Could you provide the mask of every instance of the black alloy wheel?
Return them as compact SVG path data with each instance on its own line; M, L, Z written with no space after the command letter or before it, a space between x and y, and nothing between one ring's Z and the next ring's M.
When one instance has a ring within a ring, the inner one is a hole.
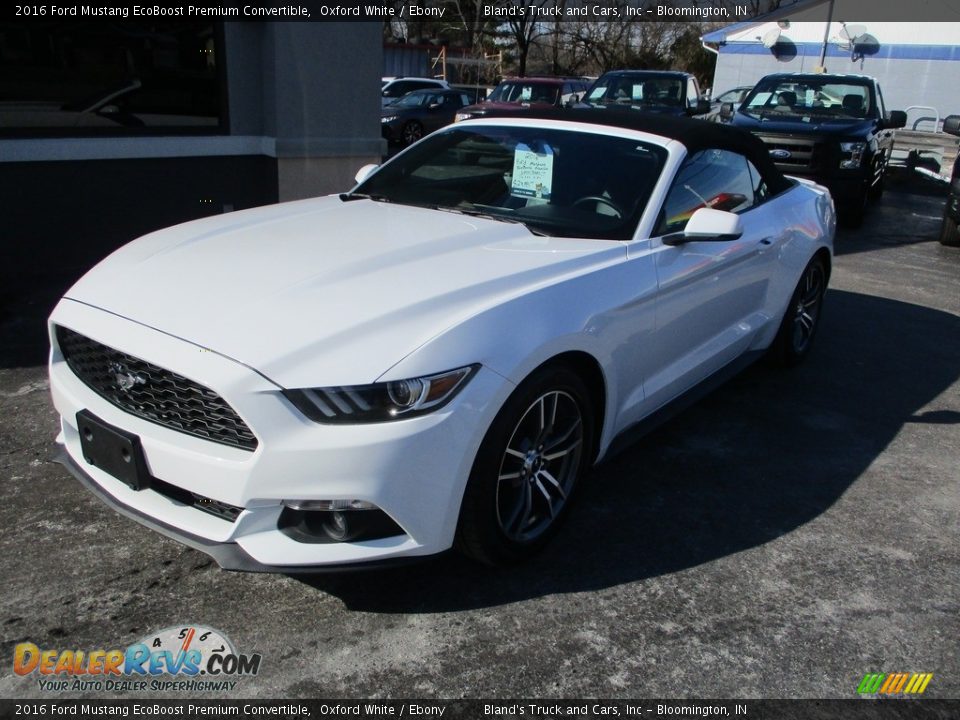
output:
M776 338L771 348L771 356L777 363L788 366L796 365L804 359L809 352L819 327L822 310L823 300L827 285L827 274L824 262L820 257L814 257L809 263L802 274L788 306Z
M423 125L417 121L410 121L405 124L402 130L402 137L404 145L408 146L420 140L423 136Z
M565 366L543 367L520 385L501 410L481 444L463 499L457 535L457 547L472 558L491 565L511 564L525 559L539 550L556 530L593 458L593 411L586 388L578 375Z

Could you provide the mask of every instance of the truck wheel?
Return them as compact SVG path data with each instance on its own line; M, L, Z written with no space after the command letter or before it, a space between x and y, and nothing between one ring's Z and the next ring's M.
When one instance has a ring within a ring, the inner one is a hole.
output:
M845 204L840 207L839 219L847 228L857 228L862 225L870 199L870 189L865 187L858 198Z
M945 213L942 222L939 238L940 245L948 246L960 246L960 230L957 223Z

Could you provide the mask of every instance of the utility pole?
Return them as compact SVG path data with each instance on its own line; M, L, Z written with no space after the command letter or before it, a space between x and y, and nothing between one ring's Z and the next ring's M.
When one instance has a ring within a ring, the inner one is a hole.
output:
M825 57L827 49L834 7L834 0L830 0L829 5L827 18L818 66L815 71L819 73L826 73L825 61Z

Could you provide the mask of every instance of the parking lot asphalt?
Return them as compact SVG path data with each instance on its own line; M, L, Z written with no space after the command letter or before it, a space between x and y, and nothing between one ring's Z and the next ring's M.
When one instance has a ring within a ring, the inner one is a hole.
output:
M57 428L32 315L8 315L0 380L0 578L0 697L52 697L39 689L36 676L18 677L12 671L13 647L21 641L57 649L123 648L154 630L191 623L218 628L243 652L263 655L260 674L241 680L230 697L653 697L852 698L866 672L933 672L927 697L960 697L960 491L960 251L935 242L943 197L889 191L861 229L838 231L837 253L818 343L806 364L788 372L755 365L597 469L562 532L540 557L526 566L494 571L449 555L405 569L303 578L223 572L205 556L140 527L103 506L51 460ZM151 691L122 696L178 697Z

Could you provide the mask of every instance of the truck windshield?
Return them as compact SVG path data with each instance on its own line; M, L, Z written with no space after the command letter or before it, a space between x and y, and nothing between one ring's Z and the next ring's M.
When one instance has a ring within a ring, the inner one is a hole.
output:
M622 75L608 75L602 77L593 84L586 98L586 102L601 104L613 103L635 105L654 105L676 107L682 106L684 82L681 78L648 76Z
M489 102L518 103L532 103L530 102L557 104L559 87L560 86L542 83L506 82L502 82L491 94L488 99Z
M842 118L865 118L873 116L873 105L869 86L865 83L859 83L848 81L832 81L828 78L818 79L791 79L772 79L761 81L746 99L741 111L756 117L824 116Z

